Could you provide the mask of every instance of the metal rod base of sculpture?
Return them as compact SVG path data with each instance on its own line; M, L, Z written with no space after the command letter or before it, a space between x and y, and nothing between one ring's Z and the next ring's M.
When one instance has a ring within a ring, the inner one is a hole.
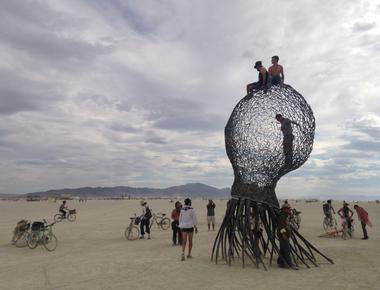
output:
M243 268L246 264L246 260L250 260L258 269L260 265L267 271L267 265L272 265L275 256L277 254L279 262L287 267L303 265L310 269L310 264L318 267L316 255L319 255L329 262L333 264L333 261L318 250L293 227L290 240L290 255L292 262L292 266L287 262L285 257L281 254L277 232L277 222L280 211L278 207L269 206L268 204L258 202L248 198L232 198L228 203L225 216L214 243L211 260L217 263L221 257L229 266L236 259L241 259Z

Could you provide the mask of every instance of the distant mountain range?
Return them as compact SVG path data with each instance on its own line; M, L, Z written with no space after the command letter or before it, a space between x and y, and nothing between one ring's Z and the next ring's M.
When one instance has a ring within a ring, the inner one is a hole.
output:
M116 197L152 197L194 197L217 198L230 197L230 188L224 188L220 189L200 183L191 183L183 185L170 187L161 189L157 188L150 188L144 187L142 188L125 186L109 187L91 187L73 188L57 189L40 192L27 193L21 196L26 197L35 196L46 197L63 197L74 196L83 198L96 197L103 197L107 198Z

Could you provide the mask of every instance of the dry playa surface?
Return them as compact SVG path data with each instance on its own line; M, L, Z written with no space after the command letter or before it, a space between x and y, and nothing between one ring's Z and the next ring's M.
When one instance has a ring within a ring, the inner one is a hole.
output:
M300 202L291 204L302 212L301 233L320 250L334 260L335 264L330 264L321 257L319 267L302 268L298 271L281 269L274 265L265 270L249 264L243 269L240 260L236 260L232 266L227 266L222 260L216 265L210 261L211 250L217 232L208 232L206 221L206 201L198 199L193 202L199 221L199 232L194 238L193 260L180 261L181 248L177 246L173 247L171 241L171 229L164 231L152 226L152 240L143 240L127 241L124 236L124 231L129 221L129 217L140 212L139 200L90 200L84 204L68 200L69 207L78 209L77 220L73 223L65 221L55 225L53 230L58 239L58 248L53 252L47 252L41 245L33 250L27 248L16 248L10 244L11 235L16 222L22 218L34 221L44 219L51 221L60 204L51 202L0 201L0 290L33 289L76 289L182 289L219 289L271 289L319 289L331 290L336 289L367 289L371 290L380 289L380 205L373 203L360 203L368 212L374 226L368 230L370 239L366 241L360 240L363 234L355 213L355 233L353 239L327 238L317 237L323 232L322 223L322 204ZM174 204L166 200L147 200L153 212L164 212L169 215ZM226 200L216 200L217 231L226 208ZM340 203L336 202L333 206L337 209Z

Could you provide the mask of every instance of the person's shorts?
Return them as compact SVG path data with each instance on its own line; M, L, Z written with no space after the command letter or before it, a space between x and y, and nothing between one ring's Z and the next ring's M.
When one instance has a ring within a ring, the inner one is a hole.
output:
M277 85L281 84L282 80L280 75L274 75L276 76L271 76L270 79L271 85Z
M209 224L213 223L211 224L215 224L215 216L207 216L207 223Z
M182 230L181 228L182 232L189 233L193 233L194 232L194 228L182 228Z

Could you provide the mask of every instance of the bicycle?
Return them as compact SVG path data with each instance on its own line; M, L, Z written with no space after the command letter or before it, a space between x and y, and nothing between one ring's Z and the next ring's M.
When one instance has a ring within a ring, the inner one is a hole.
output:
M327 216L325 216L323 222L323 227L326 233L327 232L328 232L335 229L336 231L337 227L337 223L336 219L332 216L331 217Z
M292 215L289 219L290 224L297 230L300 228L301 219L300 214L302 213L296 210L297 209L292 209Z
M157 227L161 227L162 230L167 230L170 226L171 223L169 218L165 217L167 215L164 213L156 213L158 214L153 214L149 227L152 228L153 222L155 222L157 226Z
M57 213L59 214L54 215L54 221L56 222L60 222L64 219L66 219L71 222L74 222L76 219L76 210L74 209L72 210L68 210L65 217L64 218L62 213Z
M347 219L350 217L342 217L342 237L345 241L349 235L350 239L351 238L353 237L354 229L354 221L351 217L351 226L352 227L348 228L348 224Z
M22 220L21 221L17 223L17 225L14 230L12 239L11 241L12 245L14 245L19 248L22 248L27 246L27 238L29 231L31 223L30 221Z
M125 238L128 240L134 240L138 239L140 235L140 231L137 225L140 223L140 218L138 217L136 217L136 213L134 217L130 217L130 223L127 227L124 233Z
M53 251L56 249L58 242L56 236L52 233L52 228L55 223L55 222L52 223L48 225L45 219L43 222L35 222L32 224L31 231L28 235L27 242L28 247L31 249L35 249L38 245L43 245L47 251Z

